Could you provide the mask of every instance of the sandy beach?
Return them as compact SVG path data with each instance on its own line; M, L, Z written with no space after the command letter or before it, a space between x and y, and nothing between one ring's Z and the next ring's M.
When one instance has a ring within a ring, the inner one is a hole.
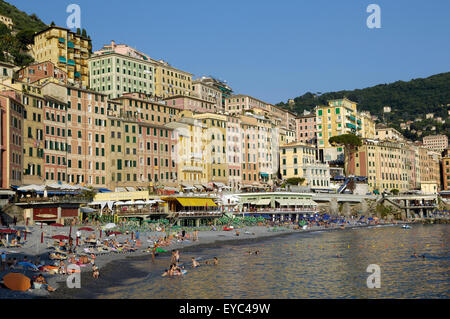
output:
M261 240L274 236L281 236L297 232L326 231L341 231L341 226L334 225L329 227L319 226L313 226L306 229L294 229L288 226L271 227L267 226L252 226L239 228L239 236L233 231L216 230L200 231L198 241L187 240L183 241L172 240L171 244L162 248L170 252L167 253L159 253L159 256L169 255L172 249L177 249L181 251L185 251L203 247L219 246L224 243ZM21 248L0 249L7 253L7 258L16 258L19 262L26 256L32 261L40 260L38 264L53 265L55 260L49 260L49 253L53 251L48 245L55 240L50 238L55 235L69 235L69 227L60 227L44 226L42 230L39 226L29 227L31 233L27 234L27 240ZM66 284L67 275L50 275L44 272L43 274L50 286L58 289L54 293L43 289L34 289L25 292L13 291L4 287L0 291L0 298L67 298L72 293ZM100 269L101 274L107 265L115 261L125 260L127 258L151 258L151 253L143 251L149 247L153 246L152 240L167 234L162 232L146 232L140 234L141 246L137 251L120 253L114 252L95 256L95 263ZM81 268L83 283L93 281L91 264ZM15 271L23 273L30 278L39 274L40 272L23 269L19 266ZM131 234L120 234L115 237L120 243L131 239ZM345 229L357 227L371 227L367 224L359 224L355 222L345 226ZM83 226L72 227L72 236L74 236L78 228ZM41 232L44 232L44 243L41 245ZM0 273L0 278L10 271L7 270ZM80 246L76 252L83 252ZM102 239L106 239L104 233ZM96 235L100 235L97 230Z

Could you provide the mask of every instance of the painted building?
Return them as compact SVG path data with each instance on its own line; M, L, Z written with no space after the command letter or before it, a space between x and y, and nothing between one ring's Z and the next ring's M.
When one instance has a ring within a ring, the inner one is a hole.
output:
M376 125L376 133L375 135L376 139L383 140L389 140L404 141L405 139L402 134L395 129L387 126L383 124L380 123Z
M218 111L216 103L200 98L190 96L176 95L178 96L169 97L164 99L168 105L184 110L188 110L197 113L203 113L207 112L212 113L217 113Z
M302 142L296 142L280 146L280 172L283 180L286 180L290 178L304 178L303 186L307 186L312 189L330 189L330 168L328 164L321 163L318 159L318 156L316 147Z
M370 114L367 112L359 114L357 110L357 103L356 103L345 98L344 99L332 100L328 101L328 106L319 106L315 107L316 117L318 147L324 149L325 161L331 161L343 156L343 148L339 147L334 147L328 142L331 137L343 134L354 134L363 138L373 138L374 126Z
M90 86L93 90L106 94L111 99L116 98L125 93L132 93L137 92L149 95L155 95L155 82L156 64L150 58L143 54L136 51L129 52L125 50L119 50L114 43L111 50L104 49L96 51L94 55L90 57L89 62Z
M406 150L405 144L387 140L383 140L363 139L363 143L352 156L348 167L350 174L358 176L363 176L368 178L368 185L370 191L376 190L380 191L389 191L393 189L397 189L402 192L410 189L410 180L413 168L409 155Z
M67 73L62 69L58 67L50 61L42 62L33 63L17 71L17 79L20 81L27 82L33 84L38 81L42 82L44 80L51 81L55 80L63 84L67 84Z
M200 99L214 105L213 109L217 111L223 111L222 102L222 91L218 88L211 84L203 82L202 79L197 79L192 82L192 96Z
M193 74L173 67L167 62L163 60L151 60L156 64L155 85L155 93L157 97L165 98L178 95L183 95L190 96L192 92L192 78Z
M444 190L450 190L450 156L444 156L442 160L442 183L443 181L442 188Z
M13 90L8 90L0 93L0 165L1 172L0 181L0 188L6 189L12 186L21 186L22 182L23 160L23 126L24 108L19 94Z
M84 87L88 87L89 83L88 60L89 56L92 51L92 45L90 39L73 32L68 29L56 26L51 26L46 29L35 34L34 37L34 43L31 50L32 55L36 62L44 62L49 61L67 73L68 82L71 84L80 85Z
M308 144L317 144L317 136L316 117L316 113L307 112L305 111L304 115L297 118L296 121L296 141Z
M228 184L232 190L239 190L241 183L241 170L242 150L243 146L241 142L242 140L242 134L241 123L239 117L233 116L229 116L226 123L227 127L227 132L226 137L227 141L226 145L228 169L228 177L229 175Z

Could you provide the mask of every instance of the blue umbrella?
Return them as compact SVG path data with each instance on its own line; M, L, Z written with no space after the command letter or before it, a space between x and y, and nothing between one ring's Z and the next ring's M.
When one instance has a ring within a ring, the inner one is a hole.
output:
M371 217L369 217L368 220L373 220L373 218Z

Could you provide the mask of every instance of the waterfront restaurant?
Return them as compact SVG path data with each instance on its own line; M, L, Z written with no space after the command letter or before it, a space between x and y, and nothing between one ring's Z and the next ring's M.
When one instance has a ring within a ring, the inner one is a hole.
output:
M222 216L222 212L219 206L214 202L213 197L199 196L171 196L169 197L161 197L161 199L167 203L166 208L169 218L175 220L178 226L194 226L198 227L201 225L207 225L213 222Z
M318 205L312 198L312 194L304 193L278 192L270 192L266 193L245 193L236 195L239 199L239 209L243 214L247 215L268 217L272 219L272 221L279 220L293 220L298 221L300 217L311 216L318 212L317 205Z

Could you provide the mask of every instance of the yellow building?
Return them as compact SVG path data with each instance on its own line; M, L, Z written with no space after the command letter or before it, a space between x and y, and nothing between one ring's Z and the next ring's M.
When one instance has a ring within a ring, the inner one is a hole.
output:
M326 189L330 187L330 170L328 164L320 163L317 159L317 150L314 146L300 142L294 142L280 146L280 170L283 181L291 178L304 178L304 182L300 185L315 189Z
M362 144L352 156L350 163L346 162L350 175L363 176L368 177L368 184L370 191L376 190L380 191L389 191L393 189L397 189L402 192L410 189L411 178L413 174L414 167L409 153L405 144L386 140L382 141L369 139L364 139Z
M92 45L90 39L77 34L68 29L56 26L51 26L46 29L35 34L34 37L34 43L32 46L32 55L36 62L41 62L50 61L67 73L69 83L74 84L80 84L85 87L89 87L88 59L92 49Z
M155 63L155 75L154 79L155 83L155 95L162 98L165 98L177 95L185 95L190 96L192 92L192 78L193 74L175 68L171 66L166 62L162 60L157 61L155 60L150 60Z
M201 121L203 125L206 125L206 140L205 138L206 146L206 168L205 172L206 174L205 178L208 182L219 183L220 186L228 184L228 168L226 147L227 125L227 116L211 113L203 113L199 114L194 114L193 118Z
M341 154L343 154L343 148L339 147L334 147L328 142L331 137L343 134L354 134L363 138L374 138L375 134L375 123L371 120L370 113L366 112L358 113L356 103L345 98L343 99L331 100L328 102L328 106L316 106L317 139L319 148L324 149L325 157L326 161L334 160Z
M184 188L191 188L208 182L207 177L207 166L206 162L207 156L206 152L207 124L204 124L202 120L196 119L191 111L183 111L178 114L177 120L167 124L166 126L174 131L176 142L174 158L176 160L178 176L177 182Z

